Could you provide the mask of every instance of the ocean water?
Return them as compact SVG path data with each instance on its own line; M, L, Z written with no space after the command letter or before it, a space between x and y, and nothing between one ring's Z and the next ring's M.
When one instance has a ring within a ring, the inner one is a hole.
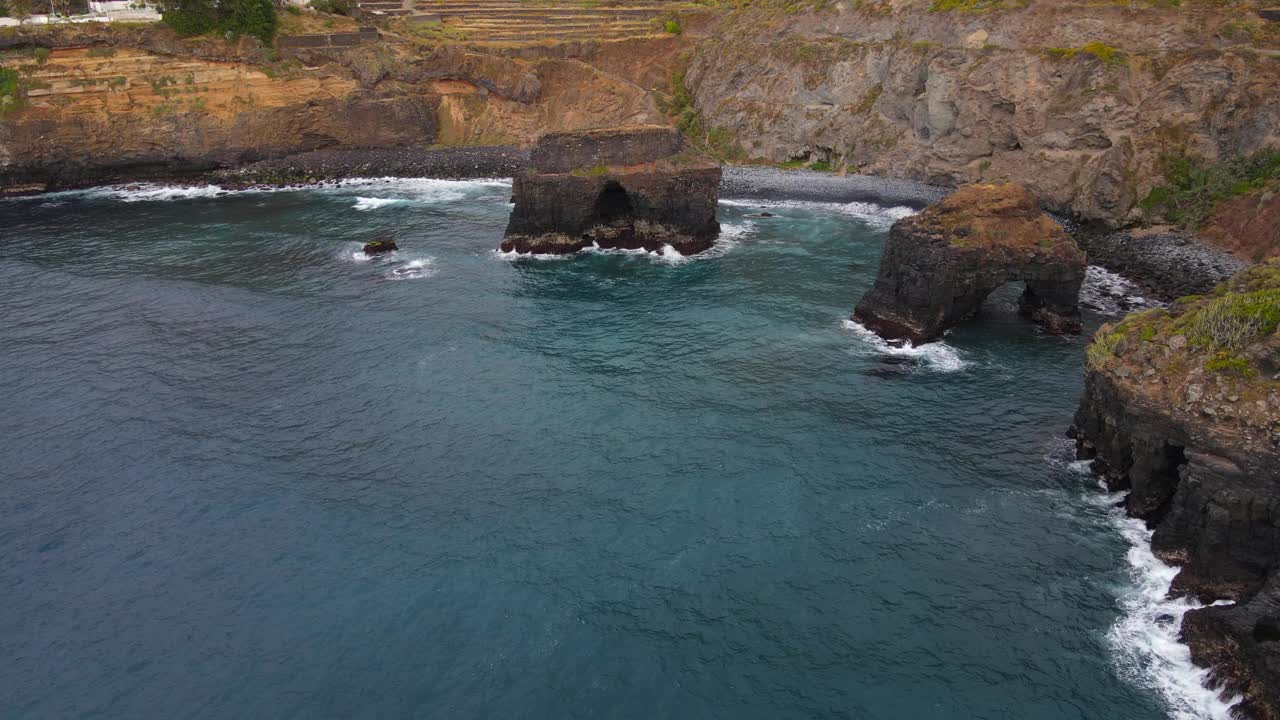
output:
M723 239L707 254L585 252L570 258L516 258L495 252L508 212L509 182L364 181L313 191L222 193L218 188L123 187L0 202L0 717L9 718L972 718L1125 720L1224 718L1228 703L1206 688L1176 637L1176 618L1191 605L1162 597L1173 571L1151 557L1144 528L1124 519L1077 462L1064 435L1080 391L1083 338L1043 337L1016 315L1016 288L992 297L980 319L923 348L889 348L846 318L873 278L888 225L908 209L776 202L761 219L757 203L722 202ZM1116 315L1133 290L1121 278L1093 269L1087 289L1090 328ZM397 235L400 251L366 259L359 244L384 230Z

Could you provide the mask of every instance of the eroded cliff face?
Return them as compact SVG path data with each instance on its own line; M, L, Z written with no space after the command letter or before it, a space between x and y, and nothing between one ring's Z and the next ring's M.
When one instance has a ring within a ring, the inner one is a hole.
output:
M953 185L979 180L1008 179L1027 185L1050 209L1114 223L1135 218L1134 206L1162 176L1162 157L1181 151L1218 159L1280 144L1280 31L1244 5L1226 9L1188 3L1176 8L1036 2L982 14L931 10L928 0L872 4L839 2L828 12L763 20L748 14L726 21L691 56L685 78L705 127L726 129L746 156L779 162L801 159L859 171Z
M16 72L24 89L22 106L0 118L0 189L34 189L156 177L168 178L321 149L427 148L436 145L531 144L540 133L663 120L651 95L631 82L574 59L558 57L507 57L450 45L431 48L380 42L362 47L296 51L283 61L254 43L229 44L214 40L180 41L162 26L141 31L100 28L37 32L5 39L0 66Z
M1236 604L1207 607L1187 613L1182 630L1197 663L1214 667L1216 678L1246 697L1242 708L1251 718L1280 719L1280 328L1280 260L1244 271L1208 296L1182 299L1166 310L1151 310L1099 330L1090 347L1085 392L1073 428L1083 457L1096 457L1095 465L1113 490L1129 489L1125 507L1132 516L1145 519L1155 528L1151 547L1158 557L1181 566L1172 591L1199 596L1203 601L1232 600Z

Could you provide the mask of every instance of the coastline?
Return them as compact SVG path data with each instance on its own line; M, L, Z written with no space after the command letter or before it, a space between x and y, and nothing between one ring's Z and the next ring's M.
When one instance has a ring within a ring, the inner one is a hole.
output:
M514 176L528 167L530 150L509 145L430 148L424 147L349 149L320 149L276 158L257 160L220 169L102 173L78 183L50 186L36 182L11 185L10 197L114 185L214 183L230 190L269 187L299 187L325 184L351 178L390 177L460 180ZM1089 256L1089 261L1134 282L1149 296L1168 302L1185 295L1205 292L1251 264L1184 232L1166 228L1110 230L1082 226L1068 219L1057 218ZM953 188L902 179L865 175L838 175L827 172L751 165L724 165L719 197L734 200L789 201L844 204L865 203L919 210L947 196Z

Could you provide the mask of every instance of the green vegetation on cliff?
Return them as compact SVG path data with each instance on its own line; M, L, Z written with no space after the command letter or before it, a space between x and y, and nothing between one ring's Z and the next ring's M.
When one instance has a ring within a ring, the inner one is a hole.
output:
M741 157L743 153L730 131L722 127L706 128L702 115L694 106L693 96L685 82L685 68L681 67L672 76L672 95L669 101L659 103L663 110L676 119L677 127L692 146L723 162Z
M1243 377L1256 377L1280 356L1280 260L1274 260L1243 271L1207 295L1182 297L1167 309L1158 308L1131 315L1118 324L1101 327L1087 350L1087 364L1094 369L1104 369L1129 351L1142 349L1148 346L1167 348L1211 372L1231 373Z
M0 67L0 119L4 118L7 114L20 108L23 103L23 95L19 77L17 72L9 68Z
M229 37L242 36L257 37L265 43L271 43L279 26L274 3L270 0L163 0L161 6L163 21L180 35L191 36L220 33Z
M1094 41L1077 48L1051 48L1047 51L1050 56L1057 58L1069 60L1081 54L1090 55L1098 59L1107 65L1116 66L1123 65L1125 61L1125 55L1115 48L1098 41Z
M1249 156L1241 157L1214 164L1193 156L1181 155L1166 158L1165 184L1155 187L1138 205L1150 218L1166 220L1186 228L1197 228L1204 224L1218 203L1237 196L1265 189L1274 184L1280 184L1280 150L1264 150Z

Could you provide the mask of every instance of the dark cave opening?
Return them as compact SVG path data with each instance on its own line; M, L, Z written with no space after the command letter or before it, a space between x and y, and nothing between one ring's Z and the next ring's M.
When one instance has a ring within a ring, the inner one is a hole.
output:
M609 181L597 197L594 207L594 213L598 223L610 225L629 221L633 210L629 197L625 189L618 183L614 181Z

